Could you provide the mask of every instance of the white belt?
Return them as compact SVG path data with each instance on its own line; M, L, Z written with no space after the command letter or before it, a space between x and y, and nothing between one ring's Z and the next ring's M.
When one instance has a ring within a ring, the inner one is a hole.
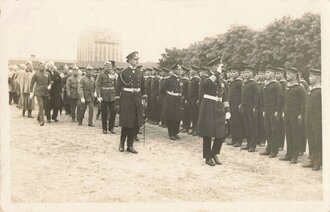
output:
M115 88L113 87L101 87L101 88L106 90L113 89Z
M209 99L216 101L222 102L222 97L213 96L205 94L204 93L204 98Z
M132 93L136 92L140 92L142 90L139 88L123 88L124 91L132 92Z
M176 93L172 91L167 91L166 90L167 94L174 96L181 96L181 93Z

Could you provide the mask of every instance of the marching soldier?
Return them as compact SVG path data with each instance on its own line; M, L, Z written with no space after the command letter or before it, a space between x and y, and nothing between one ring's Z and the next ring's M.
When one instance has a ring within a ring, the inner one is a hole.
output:
M282 89L280 83L275 79L275 75L276 69L271 66L267 66L265 76L267 83L264 88L263 92L262 103L264 121L265 129L265 137L267 141L267 146L265 151L259 154L262 155L269 155L269 158L273 158L277 156L279 147L279 137L278 139L279 131L279 125L278 123L281 115L280 110L280 106Z
M248 152L254 152L256 147L256 124L255 126L257 114L256 108L258 99L258 90L257 83L254 79L253 77L254 73L254 69L250 67L245 67L243 73L243 77L244 81L242 89L242 93L241 106L238 106L242 108L244 126L246 130L247 134L246 136L247 138L247 146L240 149L244 150L248 150Z
M78 91L78 67L75 65L73 68L73 74L67 79L66 86L66 92L68 96L70 99L70 107L71 105L70 111L72 122L75 122L76 120L76 114L77 114L76 110L79 111L77 108L79 98Z
M153 76L151 84L151 103L150 120L150 124L157 125L158 125L160 121L159 98L159 92L160 75L159 77L160 73L161 70L157 68L153 68L153 72L152 70Z
M41 127L42 126L44 125L44 109L46 114L47 112L48 114L49 106L49 91L51 88L51 79L49 74L45 69L45 63L41 61L39 63L39 71L34 74L31 80L30 87L30 96L31 100L35 95L37 97L38 105L39 110L37 119L39 122ZM34 89L34 85L35 83L35 87ZM34 93L31 92L34 91Z
M162 110L162 116L167 123L168 133L170 140L176 140L181 138L178 136L180 128L180 122L182 118L182 104L181 100L182 92L182 83L179 74L180 74L181 66L176 64L171 67L173 72L171 76L167 79L165 81L161 89L161 92L164 96L164 100Z
M240 76L240 68L237 66L232 66L227 69L229 74L231 78L231 82L228 91L228 98L231 111L231 119L230 119L232 135L232 139L230 143L227 144L230 145L234 145L234 147L238 147L241 146L242 141L243 137L243 118L241 113L240 113L238 108L241 103L241 99L243 82L242 78Z
M107 130L109 129L109 131L113 134L115 134L114 128L115 114L115 108L116 82L116 78L113 70L112 69L112 65L110 61L106 61L104 64L104 72L100 73L96 80L96 89L98 101L101 102L101 112L102 124L103 134L107 134ZM110 116L109 121L108 118L108 111L110 112Z
M92 68L91 66L87 66L86 71L86 75L81 78L79 82L79 84L78 91L80 100L82 104L80 108L80 110L78 114L78 119L79 125L82 125L83 118L87 107L88 106L89 113L88 120L88 126L90 127L94 127L93 122L94 95L95 89L95 83L93 78L92 77Z
M201 100L199 115L197 128L198 128L199 135L203 137L203 156L206 160L206 164L211 166L215 166L215 164L221 164L217 156L220 152L222 144L225 139L225 125L226 119L230 118L228 98L228 91L225 87L226 85L224 84L220 75L222 71L222 64L220 64L218 68L213 71L209 71L212 75L206 80L201 83L203 99ZM217 63L218 59L212 61L207 65L214 67L214 64ZM213 136L214 140L213 145L211 145L211 140ZM202 67L204 70L208 68Z
M280 108L281 112L281 115L284 111L284 109L285 101L284 103L285 98L285 94L286 90L287 82L285 79L285 70L281 68L277 68L276 74L275 76L276 80L280 83L282 88ZM279 120L279 134L280 132L279 139L279 150L283 150L285 138L285 127L283 117L282 119L282 115Z
M133 148L134 139L139 129L144 122L143 115L143 108L147 103L147 96L145 88L143 72L135 69L138 64L139 56L138 52L134 51L126 57L128 65L128 67L122 71L119 75L116 91L116 111L120 113L120 117L121 135L119 149L120 152L123 152L126 139L127 137L127 151L135 154L139 153Z
M321 86L321 71L316 69L311 69L309 79L311 85L308 90L306 98L305 120L306 132L307 137L308 141L310 155L310 159L309 163L303 165L303 167L311 167L315 171L320 170L322 163L322 121Z
M197 125L199 110L197 103L198 105L198 101L199 95L198 97L199 91L199 86L201 79L198 75L199 67L195 66L191 66L190 78L191 78L189 86L188 94L189 98L188 97L191 110L190 115L190 119L192 122L192 130L187 134L191 134L194 136L198 135L197 134Z
M291 67L287 69L287 81L288 79L285 101L285 109L284 116L286 129L287 151L286 155L280 158L280 160L288 161L289 160L291 164L297 163L299 152L299 133L300 129L299 125L301 124L302 119L302 115L305 109L305 102L306 94L304 88L299 84L298 69Z
M190 118L190 112L189 95L189 85L190 81L188 77L189 75L190 70L187 68L183 66L181 66L181 71L180 75L182 76L182 102L183 106L182 117L182 124L183 122L182 129L181 133L188 133L190 128L191 123Z

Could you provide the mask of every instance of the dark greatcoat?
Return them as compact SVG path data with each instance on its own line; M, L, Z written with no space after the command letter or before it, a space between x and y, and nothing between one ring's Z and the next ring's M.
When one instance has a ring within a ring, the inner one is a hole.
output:
M125 68L120 74L118 78L116 92L116 98L120 96L120 117L119 119L121 127L129 128L133 128L140 127L144 123L143 114L142 97L147 97L146 93L143 73L142 71L134 70L130 67ZM133 92L124 91L123 88L140 88L141 90L140 92L136 92L132 93Z
M53 71L53 75L50 70L47 70L50 75L51 81L55 82L52 84L50 92L50 107L54 109L56 108L59 109L62 107L62 98L61 93L62 89L61 82L61 78L58 72L57 71Z
M167 120L174 121L180 121L182 118L182 107L181 96L174 96L167 93L167 91L171 91L175 93L179 93L182 94L182 84L178 76L171 75L170 77L165 80L163 85L161 89L161 95L165 95L164 96L162 111L162 117L166 122Z
M224 102L228 102L228 91L227 84L222 81L217 80L213 82L209 79L201 81L202 92L201 95L207 94L212 96L216 96L222 98L222 102L209 99L203 97L200 107L198 122L197 127L199 135L203 137L208 137L223 138L226 136L225 131L225 113L227 112L224 107Z

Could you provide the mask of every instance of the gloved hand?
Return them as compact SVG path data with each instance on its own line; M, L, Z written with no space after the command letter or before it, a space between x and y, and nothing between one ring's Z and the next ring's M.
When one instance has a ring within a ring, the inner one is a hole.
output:
M265 112L263 112L263 117L265 117Z
M94 93L94 96L96 99L97 95L96 90Z
M241 104L239 104L238 109L240 113L243 113L243 109Z
M146 100L144 99L142 99L142 104L145 109L147 106L148 105Z
M274 116L277 122L278 121L279 121L281 116L279 112L275 112L274 115Z
M230 112L226 112L225 115L225 119L228 120L231 118L231 113Z
M29 97L31 98L29 99L32 99L34 95L32 94L34 93L30 93Z
M300 125L304 124L302 122L302 117L301 113L298 117L298 121Z
M85 99L83 98L81 98L81 102L84 103L85 103Z
M99 97L97 98L99 102L102 102L103 100L103 98L101 97Z
M51 84L49 84L47 88L49 90L51 90Z
M285 120L285 113L283 111L282 115L282 119Z

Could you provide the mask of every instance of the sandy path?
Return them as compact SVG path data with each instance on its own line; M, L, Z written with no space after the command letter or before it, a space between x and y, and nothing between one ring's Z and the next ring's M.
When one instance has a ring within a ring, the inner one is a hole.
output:
M152 125L146 125L146 148L142 140L134 145L140 154L121 153L117 150L119 140L120 128L116 128L117 135L102 134L101 121L95 121L96 128L89 128L85 119L82 127L71 122L69 116L63 115L58 123L51 123L41 127L37 123L36 119L21 118L21 111L17 110L14 106L10 106L11 118L11 133L12 201L17 202L122 202L149 201L218 201L309 200L322 200L322 177L321 172L314 172L310 169L301 168L301 162L306 160L306 154L299 159L298 164L292 165L288 163L262 156L258 153L264 148L259 146L256 153L249 153L224 144L220 158L223 162L223 166L209 167L203 162L201 152L202 148L201 138L182 135L180 141L170 141L167 137L166 130ZM284 154L283 150L280 155Z

